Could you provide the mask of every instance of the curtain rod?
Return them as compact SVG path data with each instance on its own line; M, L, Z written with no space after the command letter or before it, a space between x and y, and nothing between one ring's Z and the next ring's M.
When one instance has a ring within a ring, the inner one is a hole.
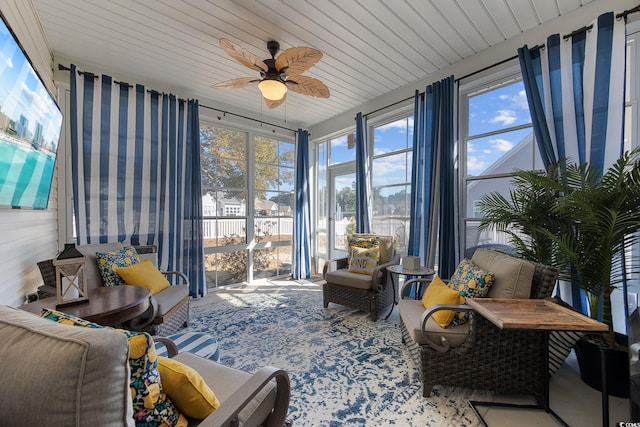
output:
M625 10L625 11L621 13L616 15L616 19L626 19L628 15L633 13L640 12L640 5L637 6L629 10Z
M462 80L510 61L517 58L519 56L515 55L498 62L455 79L456 83ZM416 96L410 96L383 107L377 109L362 115L365 117L369 115L383 110L414 98ZM629 14L640 12L640 5L639 5L629 10L623 12L616 15L616 19L626 19ZM570 33L563 36L564 41L579 33L593 29L593 25L592 25L582 27ZM545 44L535 46L530 49L540 49L545 47ZM424 94L423 90L419 95Z
M490 69L503 64L519 57L515 55L475 71L467 74L461 77L455 79L455 82L459 82L459 81L470 77ZM368 113L362 115L365 117L369 115L383 110L401 103L415 98L415 95L400 100L386 106L379 108ZM544 44L541 45L537 45L531 48L532 50L545 48ZM424 91L420 92L419 91L419 95L424 94Z
M208 106L201 104L199 104L200 107L220 112L226 115L230 115L248 120L254 121L258 123L274 127L293 132L295 134L297 134L297 130L296 130L283 126L267 122L228 111ZM84 71L77 71L82 75L87 75L97 79L98 75L90 72ZM64 71L70 71L70 68L61 64L58 64L58 69ZM124 85L128 87L134 87L127 83L114 80L114 83ZM160 94L160 92L151 89L147 89L148 92L156 94ZM220 120L220 117L217 118ZM275 130L272 131L275 133Z

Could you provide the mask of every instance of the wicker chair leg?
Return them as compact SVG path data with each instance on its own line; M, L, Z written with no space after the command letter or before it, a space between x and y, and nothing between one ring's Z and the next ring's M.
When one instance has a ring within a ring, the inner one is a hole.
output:
M433 391L434 384L423 383L423 397L426 398L427 398L431 397L432 389Z

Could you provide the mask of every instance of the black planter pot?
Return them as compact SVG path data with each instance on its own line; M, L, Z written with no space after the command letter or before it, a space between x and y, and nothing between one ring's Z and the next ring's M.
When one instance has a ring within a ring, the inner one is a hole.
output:
M609 395L624 398L629 398L629 363L627 345L627 336L616 333L615 336L616 342L624 346L620 348L609 348L605 349L606 355L606 366L607 390ZM578 341L574 347L580 370L581 380L591 387L599 391L602 391L601 364L601 359L600 348L598 344L587 339L583 338Z

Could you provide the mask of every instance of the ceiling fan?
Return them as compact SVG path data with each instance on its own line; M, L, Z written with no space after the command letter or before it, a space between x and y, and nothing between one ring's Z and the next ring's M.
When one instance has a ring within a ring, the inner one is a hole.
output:
M212 85L215 88L240 88L258 86L268 107L272 109L277 107L285 101L288 89L297 93L323 98L328 98L330 94L328 87L318 79L301 75L322 58L322 53L318 50L308 47L292 47L287 49L276 58L277 53L280 48L278 41L267 41L267 49L271 55L270 59L261 60L256 56L227 39L222 38L219 45L234 59L249 68L260 73L260 77L245 77L233 79Z

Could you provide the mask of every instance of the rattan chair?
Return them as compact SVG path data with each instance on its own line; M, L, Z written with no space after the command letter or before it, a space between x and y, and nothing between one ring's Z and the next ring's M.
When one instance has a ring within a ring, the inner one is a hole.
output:
M514 330L502 330L480 315L476 313L467 305L454 306L442 305L425 310L420 301L406 298L399 302L402 337L419 369L423 385L423 397L430 397L434 385L441 385L493 391L521 393L534 396L539 403L543 402L547 388L548 368L544 362L545 342L543 333L536 331ZM556 268L523 260L517 260L533 266L533 276L526 295L515 295L520 298L549 298L555 286L558 273ZM430 318L435 311L453 308L459 311L471 311L470 320L464 325L444 328L439 331L433 328L439 328ZM514 257L493 251L478 250L471 261L487 253L495 260L513 261ZM416 283L427 283L431 279L414 279L405 283L403 290ZM505 297L505 295L492 295L493 287L487 297ZM489 265L478 265L483 268L491 270Z
M383 236L379 235L380 247L380 263L374 270L372 276L348 272L348 258L344 258L327 261L324 266L323 275L325 282L323 286L323 304L326 309L330 302L365 311L369 313L372 321L376 321L379 313L389 310L394 301L395 288L386 267L399 263L399 256L395 252L394 240L393 236ZM373 236L369 234L355 234L360 237Z

